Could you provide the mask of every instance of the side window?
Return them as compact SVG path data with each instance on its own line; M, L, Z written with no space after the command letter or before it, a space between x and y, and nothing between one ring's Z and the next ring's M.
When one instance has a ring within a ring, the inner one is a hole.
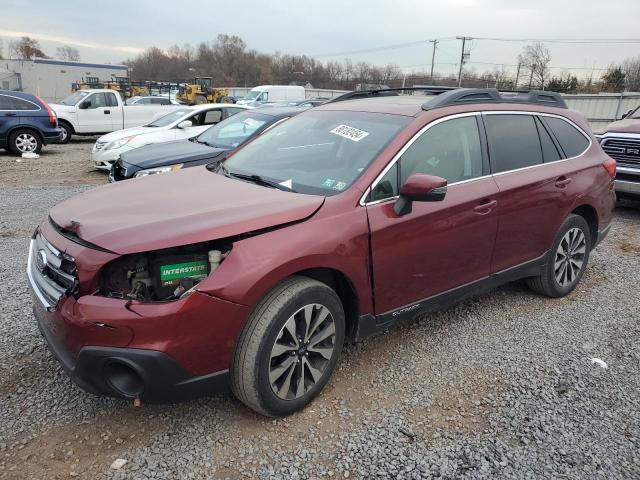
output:
M218 109L219 110L211 110L206 112L204 116L203 124L206 125L211 125L220 122L222 116L222 112Z
M94 93L85 100L83 101L87 101L90 102L90 106L87 108L91 109L94 109L104 107L106 106L106 101L105 94L103 93Z
M106 94L107 106L116 106L118 105L116 97L114 93L108 93Z
M489 147L494 173L498 173L536 165L543 163L541 146L534 118L530 115L519 115L501 114L493 115L489 114L484 117Z
M153 98L155 99L151 99L151 103L154 104L164 105L168 105L170 104L169 99L165 98Z
M263 92L260 97L260 101L263 102L268 102L268 98L269 98L268 92Z
M398 163L397 161L381 179L372 191L367 200L367 202L381 200L394 197L399 194L398 171Z
M225 109L226 117L227 118L240 112L244 111L245 109L236 108L232 107L229 107Z
M543 161L546 163L556 161L562 158L548 131L539 118L535 121L537 126L541 144L543 156Z
M555 117L545 117L544 121L549 125L558 141L565 154L569 158L579 156L589 147L589 140L578 130L566 121Z
M11 106L10 97L4 95L0 95L0 110L11 110Z
M482 153L477 121L474 115L445 121L430 128L405 151L399 161L400 169L401 185L411 174L420 173L441 177L452 183L475 178L482 175Z

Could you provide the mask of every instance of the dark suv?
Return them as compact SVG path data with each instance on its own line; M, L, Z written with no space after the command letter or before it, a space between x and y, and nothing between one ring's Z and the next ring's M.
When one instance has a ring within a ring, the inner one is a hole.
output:
M230 386L240 400L264 415L285 415L303 407L321 391L336 366L345 339L360 340L402 320L507 282L525 278L535 291L556 298L575 289L586 268L591 251L609 231L615 199L613 185L616 163L602 152L582 115L567 109L559 94L536 91L506 96L495 90L457 89L429 97L389 95L391 91L356 92L357 99L333 102L306 111L265 132L215 166L189 168L170 175L156 175L93 189L57 205L35 231L30 246L28 273L34 294L34 311L44 337L72 379L90 392L152 402L176 401Z
M57 117L48 104L35 95L19 92L0 90L0 148L8 148L12 153L19 154L31 152L39 153L46 143L59 143L62 133L58 126Z

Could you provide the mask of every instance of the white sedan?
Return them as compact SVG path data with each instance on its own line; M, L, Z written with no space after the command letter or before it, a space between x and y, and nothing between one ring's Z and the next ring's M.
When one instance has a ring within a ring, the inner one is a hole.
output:
M110 170L112 165L119 157L121 153L146 145L190 138L198 135L206 129L231 116L250 107L231 104L206 104L195 106L187 106L172 111L143 126L120 130L101 136L96 142L92 150L92 160L96 169L105 170Z

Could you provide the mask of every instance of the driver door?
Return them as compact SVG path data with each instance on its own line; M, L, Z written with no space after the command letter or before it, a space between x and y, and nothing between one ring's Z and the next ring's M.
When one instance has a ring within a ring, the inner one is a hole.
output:
M80 105L86 102L90 102L88 108L78 108L78 120L81 132L96 133L110 132L114 130L111 110L118 107L112 107L108 105L105 92L94 93L81 100Z
M436 122L420 134L374 187L366 205L371 234L372 265L376 315L387 314L394 316L411 304L421 303L426 299L489 276L492 255L498 224L496 196L499 190L488 170L485 143L480 134L477 115L471 115ZM448 181L447 194L441 202L413 202L411 212L400 217L392 210L401 185L414 172L442 177Z

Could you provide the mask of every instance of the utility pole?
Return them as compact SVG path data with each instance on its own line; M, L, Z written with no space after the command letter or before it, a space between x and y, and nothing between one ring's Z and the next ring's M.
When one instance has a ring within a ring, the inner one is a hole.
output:
M466 42L474 39L471 37L465 37L467 36L459 37L459 36L455 38L462 41L462 48L461 52L460 65L458 79L458 87L461 87L462 77L463 66L465 62L466 56L468 59L468 53L465 53Z
M437 45L440 41L436 39L428 41L433 44L432 57L431 64L430 79L433 80L434 66L435 56Z

